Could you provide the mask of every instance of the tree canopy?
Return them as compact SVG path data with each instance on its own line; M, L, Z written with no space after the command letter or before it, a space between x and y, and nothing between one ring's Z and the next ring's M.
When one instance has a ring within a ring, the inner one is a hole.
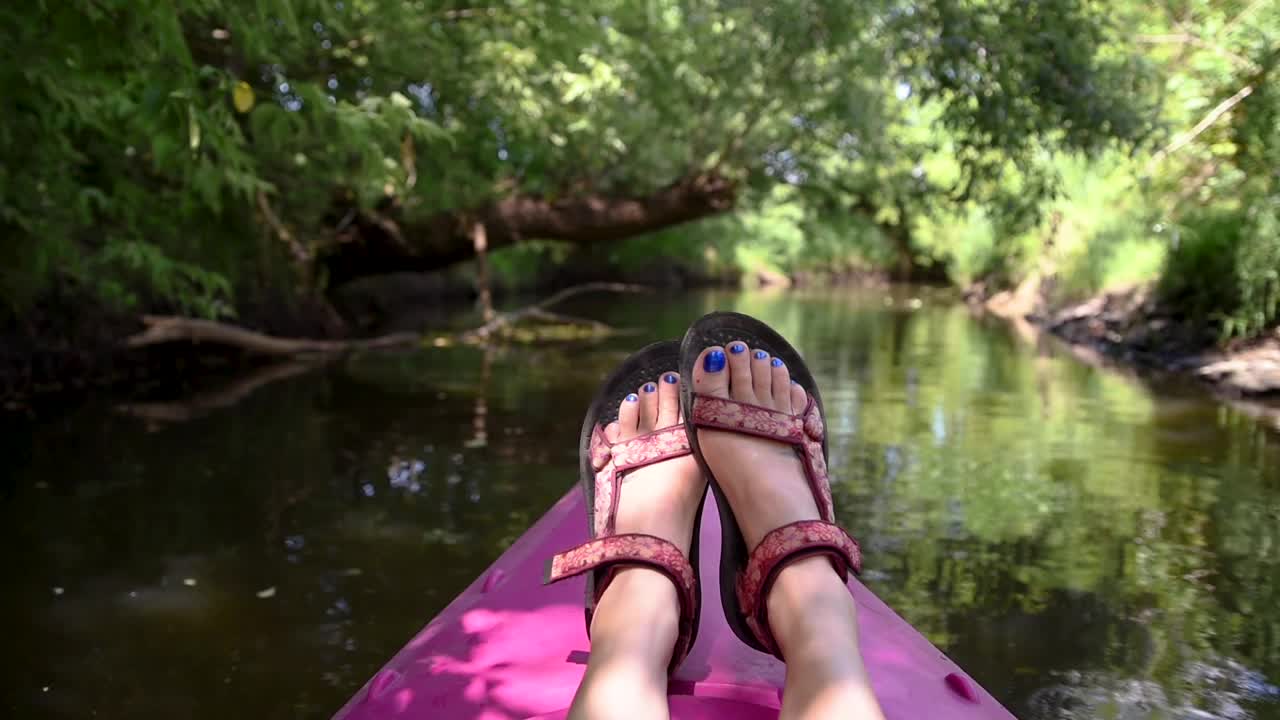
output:
M765 211L782 200L807 218L856 217L891 242L895 262L907 269L927 250L919 225L942 214L978 210L1010 238L1040 223L1058 180L1057 156L1175 152L1169 138L1229 81L1251 85L1250 112L1192 135L1199 159L1232 167L1274 198L1276 101L1264 80L1276 62L1272 3L1172 2L1162 11L1081 0L911 0L769 2L696 0L530 1L330 0L271 3L87 0L0 9L0 40L11 55L0 77L13 109L0 135L0 218L12 238L0 263L0 288L13 309L56 289L91 293L125 305L165 304L206 316L231 314L247 292L282 281L310 293L365 274L439 268L471 256L476 225L485 227L489 248L535 239L588 243L624 239L730 211ZM1233 133L1233 151L1198 140L1205 133Z

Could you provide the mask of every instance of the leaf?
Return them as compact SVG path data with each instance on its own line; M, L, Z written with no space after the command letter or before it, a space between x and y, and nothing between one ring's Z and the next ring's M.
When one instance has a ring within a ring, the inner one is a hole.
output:
M199 149L201 141L201 130L194 106L189 104L188 109L189 133L189 147L193 152Z
M412 101L407 97L398 91L394 91L389 95L392 106L400 108L408 109L412 107Z
M238 81L234 87L232 94L233 105L239 113L244 114L252 110L255 104L255 94L253 89L246 81Z

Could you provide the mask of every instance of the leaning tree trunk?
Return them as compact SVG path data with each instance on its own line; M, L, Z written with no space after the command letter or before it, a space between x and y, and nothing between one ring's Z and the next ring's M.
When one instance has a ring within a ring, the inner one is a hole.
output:
M644 197L625 197L597 194L580 195L553 201L533 195L516 195L496 200L484 206L462 211L445 211L416 222L384 214L359 212L339 234L338 242L321 252L318 263L327 273L329 287L336 287L356 278L396 272L433 270L472 258L476 252L475 223L483 225L486 250L494 250L524 239L560 240L580 244L620 240L731 210L736 199L734 183L715 173L702 173L681 179Z

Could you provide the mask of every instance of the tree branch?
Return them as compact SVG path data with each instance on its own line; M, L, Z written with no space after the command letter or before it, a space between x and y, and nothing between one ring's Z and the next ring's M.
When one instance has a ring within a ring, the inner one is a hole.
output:
M279 357L312 354L339 353L353 350L386 348L406 345L420 340L421 336L415 333L397 333L363 340L325 340L281 338L215 321L177 316L161 316L147 315L142 318L146 330L126 338L124 343L129 349L182 341L198 344L205 343L235 347L254 355Z
M649 288L644 286L615 283L597 282L575 286L562 290L535 304L509 313L501 313L479 327L462 334L461 339L465 342L481 342L526 318L535 318L573 324L586 324L604 332L613 332L609 326L593 321L550 313L546 310L573 296L591 292L648 292Z
M204 343L237 348L253 355L269 357L286 357L328 355L354 351L395 348L424 342L424 335L411 332L394 333L373 338L352 340L319 340L300 338L282 338L216 321L177 316L149 316L143 316L144 330L125 339L124 345L132 349L175 342ZM483 343L525 319L536 319L563 324L585 325L598 334L608 334L616 331L611 327L597 321L553 313L547 309L571 297L590 292L648 292L649 288L643 286L602 282L584 284L564 289L533 305L506 313L499 313L479 327L457 335L437 338L436 344L450 344L454 340L469 344Z
M279 219L271 208L265 192L259 191L256 196L258 207L268 225L270 226L282 243L288 247L295 260L301 264L308 264L311 259L310 253L296 240L288 229Z
M1253 85L1246 85L1229 98L1221 102L1208 113L1191 129L1181 134L1154 156L1148 167L1157 164L1169 155L1178 151L1193 141L1201 134L1214 124L1224 115L1255 91Z
M1255 68L1253 60L1190 33L1185 32L1171 34L1139 35L1134 37L1134 41L1143 44L1175 44L1188 45L1210 50L1230 60L1240 68Z
M514 194L473 209L444 211L418 221L405 220L392 214L358 212L350 227L322 252L319 262L327 272L331 288L360 277L397 272L433 270L475 257L476 249L473 232L474 223L484 224L488 252L527 239L560 240L576 244L619 240L728 211L736 202L736 183L714 172L702 172L681 178L645 196L629 197L598 193L585 193L554 200L527 194Z

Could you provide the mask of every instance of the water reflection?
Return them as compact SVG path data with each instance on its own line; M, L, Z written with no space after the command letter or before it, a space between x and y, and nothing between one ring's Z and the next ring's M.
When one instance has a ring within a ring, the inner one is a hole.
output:
M569 487L576 476L576 431L594 384L634 346L680 333L689 319L714 307L734 307L766 318L801 347L824 388L838 501L845 521L865 542L871 586L1024 718L1280 718L1280 613L1277 592L1280 442L1257 422L1182 386L1144 387L1026 343L1004 324L974 319L961 307L879 295L825 295L690 295L643 306L633 298L584 298L573 312L644 330L617 342L489 350L449 349L365 356L336 367L236 385L236 404L207 400L183 417L123 416L106 403L52 423L6 428L0 447L11 460L0 517L9 578L0 606L16 623L4 661L5 709L14 717L82 717L94 710L135 717L325 717Z

